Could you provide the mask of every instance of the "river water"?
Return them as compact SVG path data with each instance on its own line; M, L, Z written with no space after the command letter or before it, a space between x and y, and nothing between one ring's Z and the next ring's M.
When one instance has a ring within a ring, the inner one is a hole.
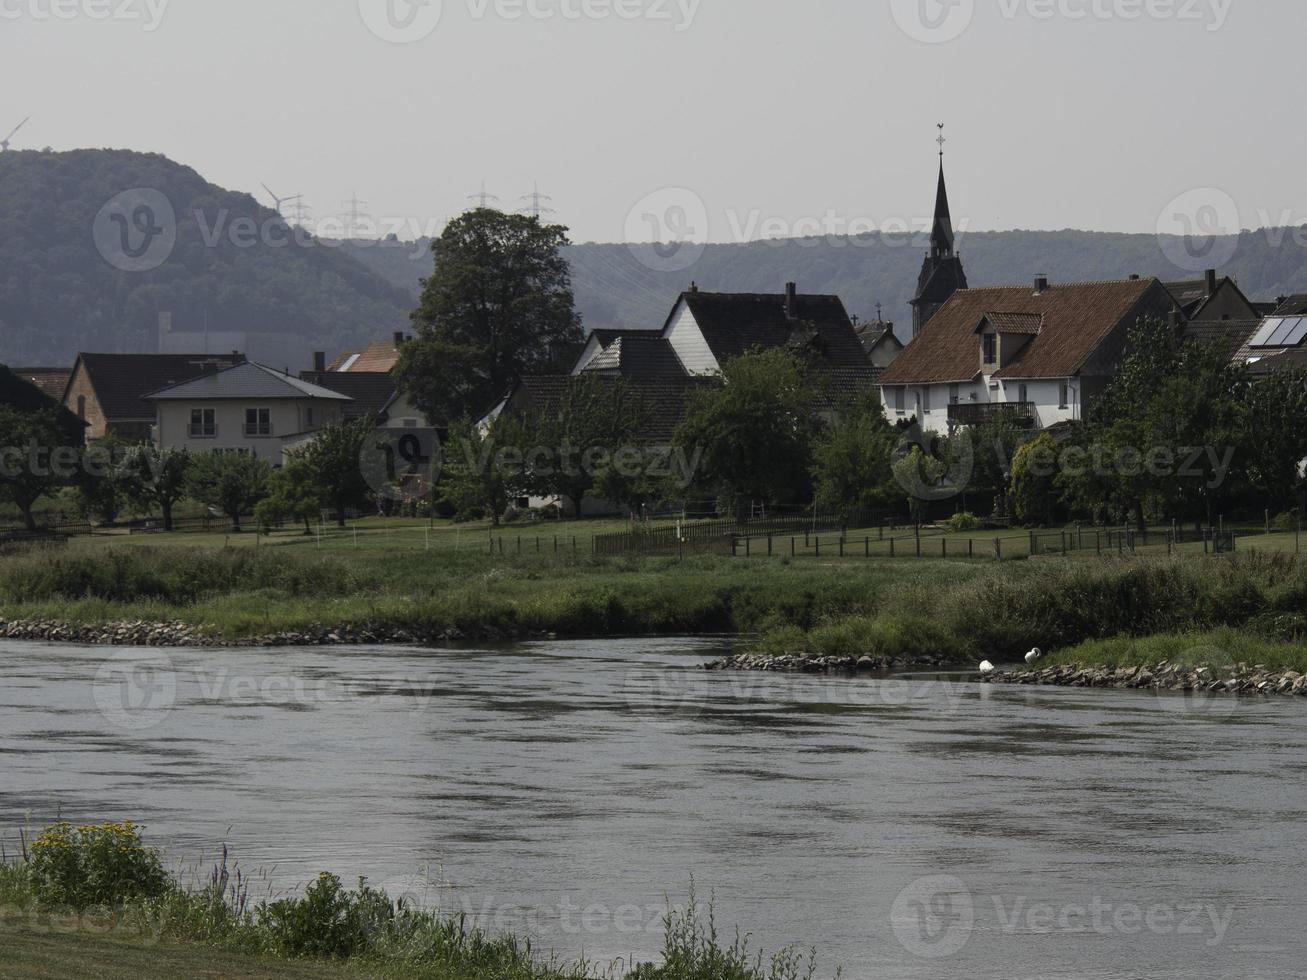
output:
M112 651L13 643L0 646L0 823L11 843L22 823L137 818L178 867L203 869L223 840L272 893L285 894L325 869L377 883L490 928L522 931L569 958L657 957L666 899L682 904L693 881L728 936L737 924L770 949L792 942L819 947L819 975L859 978L1301 978L1306 972L1307 703L1189 699L1143 693L981 688L962 678L934 675L859 679L706 673L695 668L726 649L718 639L530 643L492 650L328 649L257 651Z

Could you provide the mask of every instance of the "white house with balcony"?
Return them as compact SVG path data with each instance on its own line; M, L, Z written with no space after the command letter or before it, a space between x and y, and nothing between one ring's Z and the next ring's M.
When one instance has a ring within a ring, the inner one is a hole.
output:
M157 391L144 399L156 407L154 440L157 446L198 452L215 450L244 451L280 466L284 444L341 421L351 397L256 363L247 362Z
M1009 413L1031 428L1043 429L1083 418L1085 405L1100 393L1117 371L1130 329L1141 317L1179 317L1179 305L1159 280L1136 278L1120 281L1056 285L1039 276L1032 286L958 290L881 376L882 398L889 421L918 420L922 430L945 433L958 426L979 424L998 413Z

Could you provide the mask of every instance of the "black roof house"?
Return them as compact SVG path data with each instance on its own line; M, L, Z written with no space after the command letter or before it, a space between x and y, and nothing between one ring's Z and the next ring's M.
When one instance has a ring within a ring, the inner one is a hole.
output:
M968 283L961 259L955 250L955 237L943 167L943 154L941 149L936 203L929 250L920 274L916 295L911 304L913 311L913 339L920 334L936 313L956 291L968 289Z

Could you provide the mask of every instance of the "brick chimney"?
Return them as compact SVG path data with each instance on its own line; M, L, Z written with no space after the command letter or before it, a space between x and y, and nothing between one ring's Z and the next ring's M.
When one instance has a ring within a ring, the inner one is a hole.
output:
M1049 290L1049 280L1046 274L1038 274L1034 280L1034 291L1035 295L1041 295Z
M325 373L326 369L326 354L322 351L316 351L313 355L314 372L320 374Z
M1207 295L1210 296L1217 291L1218 283L1218 272L1214 269L1206 270L1206 285Z
M393 335L394 347L399 348L404 344L405 338L403 331L396 331Z

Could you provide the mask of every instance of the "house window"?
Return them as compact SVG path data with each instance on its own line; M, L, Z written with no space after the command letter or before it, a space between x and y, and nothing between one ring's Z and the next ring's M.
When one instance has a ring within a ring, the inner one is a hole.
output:
M266 437L272 435L272 427L269 408L251 408L246 410L245 433L246 437Z
M1019 385L1019 402L1024 405L1029 403L1029 393L1027 384L1023 383Z
M901 413L905 412L905 389L902 387L895 387L893 390L893 405L896 412Z
M315 414L313 405L308 405L306 408L306 425L311 427L314 423L314 418Z
M86 400L85 396L78 396L77 403L77 415L79 419L85 420L86 416Z
M960 384L954 383L949 385L949 402L952 406L958 404L960 400Z
M985 334L983 337L983 357L985 365L990 366L997 364L997 335L993 334Z
M191 409L190 434L191 438L212 438L216 436L216 416L215 409L208 408Z
M923 414L931 412L931 389L928 387L923 387L921 391L921 405Z
M1069 406L1069 386L1067 381L1061 381L1059 388L1059 407L1066 410Z

